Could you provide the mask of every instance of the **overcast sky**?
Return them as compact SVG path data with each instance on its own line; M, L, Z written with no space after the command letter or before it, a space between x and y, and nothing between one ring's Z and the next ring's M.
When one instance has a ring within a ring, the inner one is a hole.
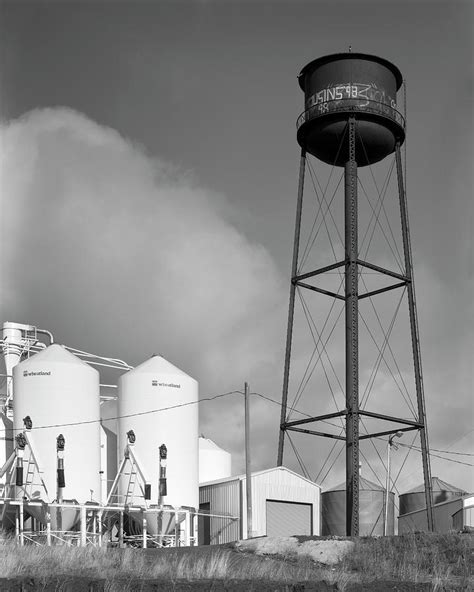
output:
M30 323L52 331L59 343L139 364L156 351L199 381L202 398L242 388L247 379L253 391L280 401L299 158L294 124L304 105L296 76L308 61L326 54L351 50L382 56L398 65L407 83L407 184L430 443L434 450L474 454L472 353L473 349L473 95L473 4L468 1L356 2L239 1L61 2L0 1L1 194L1 320ZM234 470L243 470L243 400L238 394L200 405L200 431L234 454ZM252 449L255 469L275 465L279 418L279 407L259 397L252 397ZM474 457L435 453L470 465L432 458L432 474L473 492ZM312 476L319 474L326 447L318 438L300 444ZM410 454L401 491L421 482L421 460L417 453ZM312 351L307 335L295 344L294 375L305 367ZM332 486L344 479L343 454L322 486ZM315 392L300 408L318 415L320 407ZM289 448L284 463L300 471ZM400 447L393 465L400 468L406 451ZM394 348L407 352L399 330ZM335 367L343 358L335 343ZM376 477L363 467L363 475L375 482ZM362 377L372 369L361 367Z

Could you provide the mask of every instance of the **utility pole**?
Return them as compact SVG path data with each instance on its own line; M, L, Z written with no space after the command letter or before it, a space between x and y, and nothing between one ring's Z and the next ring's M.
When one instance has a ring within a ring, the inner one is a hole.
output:
M386 481L385 504L385 510L384 531L384 535L388 537L388 524L389 506L390 484L390 473L391 467L390 462L391 454L391 447L394 446L396 450L398 447L392 443L395 437L400 437L404 434L399 431L393 434L388 438L387 449L387 474Z
M246 495L247 517L247 538L252 538L252 504L251 481L251 471L250 450L249 433L250 435L249 422L249 386L247 382L245 382L244 392L245 408L245 453L246 475Z

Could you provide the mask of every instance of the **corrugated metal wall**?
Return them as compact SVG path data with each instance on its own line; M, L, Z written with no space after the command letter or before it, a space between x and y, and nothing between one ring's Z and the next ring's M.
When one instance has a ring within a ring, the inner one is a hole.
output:
M211 517L207 518L199 516L199 520L210 520L210 544L220 544L235 541L241 539L241 529L240 520L231 518L240 516L241 499L241 491L240 482L237 477L235 480L209 485L200 486L200 505L209 503ZM224 515L224 518L211 516L216 514Z
M267 536L291 536L296 533L300 535L312 535L313 531L312 526L312 504L307 504L283 501L266 500L266 524Z
M440 504L433 505L434 531L438 533L446 533L455 528L453 521L454 514L464 507L462 498L456 498ZM402 534L419 531L427 532L427 522L426 509L424 509L399 516L398 523L398 534Z
M284 468L275 468L275 469L255 474L252 479L252 522L253 536L263 536L267 534L266 521L266 500L285 501L312 504L312 513L313 535L320 535L320 487ZM246 499L243 495L242 506L242 531L245 538L247 531L246 508ZM246 487L246 479L242 478L242 492Z
M291 471L282 467L278 467L273 469L252 474L252 536L267 536L266 512L267 508L267 500L286 502L293 502L311 505L312 517L312 534L320 535L320 487ZM240 516L239 521L228 518L216 518L210 517L210 544L219 544L247 538L246 477L239 476L234 479L200 486L200 504L210 504L210 514L226 514L230 516ZM311 523L306 527L311 531ZM295 532L291 534L303 534ZM305 534L309 531L305 529Z
M379 536L384 534L385 526L385 493L383 490L375 491L361 490L359 494L359 536ZM327 491L322 494L321 499L322 520L321 533L324 536L345 536L346 532L346 491ZM395 496L393 492L390 492L389 501L388 524L388 534L394 535Z

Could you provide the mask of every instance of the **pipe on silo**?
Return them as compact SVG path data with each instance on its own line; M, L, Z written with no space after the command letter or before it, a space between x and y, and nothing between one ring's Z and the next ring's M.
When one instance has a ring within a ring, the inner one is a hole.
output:
M54 339L53 335L50 331L41 329L36 329L36 333L46 334L49 337L50 341L50 345L54 344Z
M16 486L21 487L23 486L23 464L24 452L26 445L26 439L23 433L19 433L15 438L17 447L17 453L16 474L16 478L15 482Z
M163 505L163 499L167 494L167 481L166 477L167 463L167 448L165 444L162 444L159 448L160 460L159 483L159 496L158 503L160 506Z
M65 486L64 458L65 439L62 433L57 438L57 500L59 503L63 501L63 494Z

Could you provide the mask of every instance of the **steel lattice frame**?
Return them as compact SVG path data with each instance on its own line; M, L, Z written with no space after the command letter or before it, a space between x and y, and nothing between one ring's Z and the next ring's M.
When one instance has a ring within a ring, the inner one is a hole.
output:
M286 345L277 465L282 466L286 431L293 431L346 441L346 535L359 536L359 440L415 430L420 431L424 480L425 487L428 531L432 531L434 527L433 520L431 480L425 406L418 325L413 277L413 269L408 220L406 195L404 188L400 143L396 144L395 150L405 269L405 274L399 274L358 258L358 236L357 163L355 157L355 144L358 123L354 116L349 116L348 127L349 157L344 169L345 251L345 260L299 275L298 264L306 158L305 148L301 151L291 279ZM288 394L296 290L299 286L331 297L345 300L346 408L337 412L287 422ZM418 417L414 421L359 409L359 353L358 300L402 287L407 288ZM345 267L345 297L306 283L304 280L341 267ZM358 279L360 267L365 267L400 281L387 287L362 294L359 293ZM322 421L337 417L345 417L346 425L345 437L318 430L303 428L303 425ZM361 415L398 424L392 429L359 435L359 424Z

